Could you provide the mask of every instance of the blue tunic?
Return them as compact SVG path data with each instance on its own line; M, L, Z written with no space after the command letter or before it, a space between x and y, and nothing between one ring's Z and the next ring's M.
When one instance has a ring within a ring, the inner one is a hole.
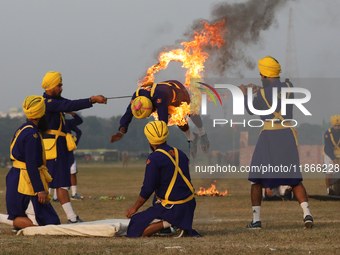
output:
M127 233L127 237L139 237L154 219L162 219L183 230L187 230L191 236L200 236L192 227L194 212L196 206L195 197L191 201L181 204L176 204L170 210L164 207L159 203L155 203L155 199L153 202L153 206L142 212L133 215L129 224ZM145 199L148 199L154 192L157 197L164 199L166 192L174 173L175 167L172 161L163 152L156 151L148 157L143 186L141 189L140 196ZM177 178L169 198L170 201L175 201L182 200L193 194L181 176L178 173ZM179 166L183 172L184 176L191 182L189 171L188 158L182 151L178 150L179 154ZM173 148L165 144L161 144L158 148L166 151L172 156L174 152Z
M74 136L77 138L76 143L76 145L78 145L82 132L77 126L82 124L83 122L82 118L79 115L75 114L72 119L65 119L65 124L66 128L68 131L68 133L71 133L71 131L74 131L76 135ZM73 151L68 151L69 155L69 166L71 167L75 160L74 153Z
M331 139L329 130L328 129L325 133L324 138L325 145L324 148L325 154L332 160L336 159L336 157L334 153L334 147L335 147ZM335 143L338 143L340 139L340 131L335 131L334 128L331 128L331 132L333 136Z
M7 211L9 215L8 219L13 220L17 217L27 217L25 213L26 210L30 201L32 201L35 213L36 219L39 225L56 224L60 224L59 218L51 204L40 204L38 201L38 196L31 196L22 194L18 192L18 187L20 172L19 168L12 167L6 177L6 188L7 186L6 197ZM37 168L44 164L42 156L43 154L41 140L36 125L28 121L19 128L20 129L28 125L32 125L33 128L29 127L25 129L20 133L12 150L13 157L19 161L26 163L27 171L34 190L36 192L44 191L44 187L40 177L39 169Z
M171 106L177 107L181 105L182 102L190 103L190 98L189 94L184 86L179 82L175 80L170 80L163 83L172 83L176 85L170 86L165 84L159 83L155 89L153 97L151 97L151 86L144 89L142 87L139 91L139 96L144 96L148 98L152 101L153 106L157 111L159 119L160 120L168 124L168 119L169 115L168 111L168 107ZM134 93L131 99L131 101L120 121L120 126L118 130L122 127L126 127L126 133L133 116L131 108L131 103L136 97L136 93ZM175 92L175 97L173 96ZM178 87L174 86L177 85Z
M258 183L262 183L265 188L271 188L283 185L288 185L292 186L297 185L302 181L302 176L299 167L299 157L295 139L291 128L275 130L263 130L256 145L251 162L251 169L255 170L250 172L248 180ZM271 106L272 104L272 90L275 86L278 90L279 95L282 87L287 87L286 81L292 87L294 86L287 80L282 83L278 80L276 80L264 89L266 99ZM260 110L267 110L268 107L259 90L255 96L253 102L254 108ZM285 119L293 119L293 105L287 105L286 111L287 109L286 115L281 115ZM275 112L279 112L281 109L281 100L278 96L278 104ZM274 114L259 117L263 120L274 118ZM289 97L290 99L294 98L294 94L290 93ZM249 110L246 102L246 108L249 114L253 114ZM262 172L264 166L268 167L266 172ZM260 169L260 172L256 171L255 168ZM285 172L281 169L289 170ZM271 165L272 170L268 169Z
M52 160L47 160L47 167L51 176L52 176L53 180L50 184L51 188L67 187L71 186L70 174L69 159L69 155L68 151L65 137L59 136L57 140L57 158ZM54 130L58 130L60 123L60 113L76 111L92 107L92 104L90 98L85 99L73 100L69 100L64 98L56 99L49 95L44 93L45 102L46 106L46 116L48 124L50 129ZM67 129L63 123L61 132L67 133ZM53 138L56 136L47 134L42 137L44 138Z

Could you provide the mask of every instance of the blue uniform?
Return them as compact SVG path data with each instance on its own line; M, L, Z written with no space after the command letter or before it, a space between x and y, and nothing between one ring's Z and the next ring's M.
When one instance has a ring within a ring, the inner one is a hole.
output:
M151 100L154 108L157 112L160 121L164 121L167 125L169 116L168 107L171 106L177 107L181 105L182 102L186 102L190 105L190 98L189 94L184 86L179 82L175 80L170 80L162 83L158 83L154 93L153 97L151 97L151 86L146 88L142 87L139 91L139 96L144 96ZM131 103L136 97L136 93L134 93L131 99L131 101L120 121L120 126L118 130L122 127L126 127L126 133L133 116L131 108ZM167 83L174 84L171 86L163 83Z
M7 185L6 197L7 211L9 215L8 219L13 220L17 217L27 217L25 212L30 201L32 201L37 222L41 226L51 224L60 224L59 218L51 204L42 204L38 202L38 196L31 196L22 194L18 192L18 188L20 172L19 168L12 167L6 178L6 187ZM42 156L43 154L41 140L36 125L28 121L19 128L20 129L28 125L33 126L33 128L29 127L23 130L19 135L13 147L12 152L13 157L17 160L26 163L27 170L34 192L45 191L38 168L43 164L43 160Z
M60 135L57 140L57 158L52 160L47 160L47 167L51 176L52 176L53 180L50 184L50 188L71 187L70 173L69 160L69 155L66 142L66 138ZM69 100L64 98L56 99L49 95L44 93L43 97L45 98L46 109L46 113L45 113L50 130L58 130L60 123L60 113L76 111L92 107L92 103L90 98L85 99L73 100ZM45 138L54 138L56 135L47 134L42 137ZM61 132L67 133L67 130L64 124L62 124Z
M73 119L65 119L65 124L66 128L68 131L68 133L71 133L71 131L74 131L76 135L75 136L77 139L75 143L78 145L82 132L77 126L82 124L83 122L82 118L78 115L76 113L73 117ZM71 167L75 160L74 154L73 151L69 151L69 166Z
M302 176L299 169L299 156L296 141L292 129L286 128L287 129L269 130L263 130L260 135L254 151L251 163L251 169L256 169L253 167L261 167L260 172L250 172L248 179L253 182L262 183L265 188L271 188L283 185L287 185L291 186L298 185L302 180ZM272 89L276 87L278 90L278 94L281 95L281 87L288 87L287 82L291 88L293 86L288 80L282 83L278 79L274 82L264 89L265 97L271 107L272 103ZM253 104L254 108L260 110L267 110L269 108L259 90L254 97ZM293 119L293 105L287 105L286 110L286 115L281 115L285 119ZM272 170L269 172L262 173L263 166L268 166L276 167L276 171ZM281 109L281 98L277 94L278 98L278 104L275 112L279 113ZM259 117L263 120L275 118L274 114ZM290 93L289 97L290 99L294 98L294 94ZM246 102L246 108L249 114L253 114L249 110ZM286 169L291 169L287 172L283 172L284 167Z
M200 236L192 227L194 212L196 205L195 198L194 198L188 202L181 204L176 204L170 209L163 207L160 203L156 203L155 198L153 202L153 206L142 212L133 215L129 224L127 233L127 237L139 237L154 219L161 219L183 230L187 230L190 236ZM171 160L163 152L156 151L148 157L143 186L141 189L140 196L145 199L148 199L155 191L155 196L164 199L165 195L175 171L175 167ZM169 197L169 201L176 201L183 200L193 194L181 176L177 174L177 178ZM190 181L188 158L182 151L178 150L179 156L179 165L185 177ZM156 149L162 149L173 156L174 154L174 149L166 144L162 144Z
M332 134L333 138L335 143L338 144L340 139L340 131L335 131L333 127L325 132L324 139L325 144L324 149L325 154L332 160L336 159L337 158L334 153L335 147L331 139L331 135L329 134Z

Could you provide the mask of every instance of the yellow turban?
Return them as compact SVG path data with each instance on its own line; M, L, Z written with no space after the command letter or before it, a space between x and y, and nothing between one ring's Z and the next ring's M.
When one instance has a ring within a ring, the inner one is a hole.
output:
M133 114L136 118L141 119L148 117L149 117L152 112L153 106L151 100L146 97L143 96L139 96L135 98L131 104L131 109Z
M28 119L37 119L42 117L45 113L45 102L43 97L41 96L32 95L27 97L26 97L23 103L23 110L25 114Z
M332 126L334 127L336 125L340 125L340 115L335 115L331 117L330 120Z
M167 125L164 121L152 121L145 126L144 131L145 134L150 144L155 145L159 145L166 142L167 138L168 134L169 136L169 131Z
M46 73L43 79L42 83L42 87L46 90L50 90L57 86L58 84L62 83L62 79L61 74L60 72L50 71L47 73Z
M270 56L266 56L268 57L263 58L258 61L258 66L261 74L267 77L279 77L279 73L281 72L281 67L278 61L272 57Z

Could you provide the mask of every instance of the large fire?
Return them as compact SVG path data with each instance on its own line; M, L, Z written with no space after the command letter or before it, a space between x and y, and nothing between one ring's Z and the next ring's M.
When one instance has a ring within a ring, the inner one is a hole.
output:
M220 192L216 189L216 185L212 184L211 183L211 187L207 189L206 189L202 187L200 187L200 190L195 193L199 196L226 196L228 193L227 188L224 192Z
M188 115L186 114L190 112L190 105L187 104L187 102L182 102L182 104L178 107L174 107L174 111L171 115L171 119L170 117L168 121L168 126L177 125L182 126L186 124L187 123L187 119L186 121ZM156 119L154 120L158 120L158 116L157 112L153 112L151 115Z
M186 77L184 86L190 88L191 94L191 99L190 108L186 105L182 105L176 108L183 108L177 110L176 114L172 114L169 125L183 125L187 122L183 120L190 114L198 114L201 101L201 93L199 89L197 89L197 84L190 84L190 78L196 78L195 81L202 81L205 61L210 55L202 50L209 45L213 47L216 46L219 48L225 44L223 36L227 31L224 25L225 21L224 19L223 21L210 24L206 21L201 22L205 28L199 30L195 30L193 36L194 36L194 40L187 42L182 42L184 49L177 49L161 52L158 58L159 63L150 67L147 71L147 73L145 77L139 81L138 85L144 85L154 81L155 79L154 74L158 72L162 69L166 69L171 61L175 61L184 63L182 67L187 68ZM154 118L158 114L153 114Z

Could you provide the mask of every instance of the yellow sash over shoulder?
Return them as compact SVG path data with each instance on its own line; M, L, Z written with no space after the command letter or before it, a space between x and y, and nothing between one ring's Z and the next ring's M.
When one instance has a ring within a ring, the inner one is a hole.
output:
M34 190L29 177L27 170L26 163L15 159L12 153L12 150L20 133L25 129L28 128L33 128L33 126L32 125L28 125L20 129L19 129L15 135L15 136L11 143L10 150L10 156L13 161L13 167L21 169L20 170L20 174L18 188L18 192L25 195L35 196L37 194ZM46 166L46 160L43 140L39 132L39 134L41 141L42 148L43 154L43 165L38 168L40 175L41 180L43 184L45 190L48 195L48 200L50 200L50 196L48 193L49 185L48 187L48 182L52 182L52 178L48 172L48 170Z
M176 162L169 153L164 150L160 149L155 150L163 153L169 157L175 166L175 170L172 179L166 192L165 197L164 199L157 197L158 200L161 201L162 206L177 204L182 204L187 202L193 199L194 195L194 189L190 182L184 175L180 167L179 166L179 159L178 150L174 147L175 152L175 156ZM183 200L174 201L170 201L169 198L171 192L174 186L178 173L179 173L193 194Z
M275 130L286 129L290 128L292 130L296 145L297 146L298 146L298 142L297 137L299 133L298 132L294 127L292 127L290 122L286 122L287 126L282 126L282 124L280 123L274 123L273 121L269 122L265 121L264 124L264 126L260 133L261 134L263 130ZM274 116L274 117L272 120L280 119L279 120L283 121L286 120L282 117L281 113L281 109L279 112L273 112ZM266 98L265 95L264 89L261 89L261 95L270 110L271 107ZM288 87L290 87L288 83L286 83ZM290 95L290 93L288 93L288 98Z
M340 158L340 148L339 146L340 142L340 138L337 143L336 141L335 143L334 137L331 131L331 129L328 130L333 146L334 144L333 151L334 149L334 154L336 158ZM324 146L323 148L323 156L325 155Z

